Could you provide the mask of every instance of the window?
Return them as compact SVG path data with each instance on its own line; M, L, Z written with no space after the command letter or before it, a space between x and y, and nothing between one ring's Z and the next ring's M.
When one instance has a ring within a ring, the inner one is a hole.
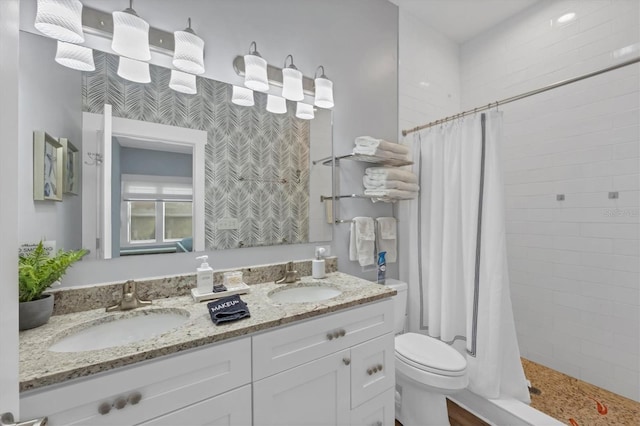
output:
M192 237L193 229L192 184L190 178L159 176L122 175L121 238L121 246L148 245L161 245L178 241L184 238Z

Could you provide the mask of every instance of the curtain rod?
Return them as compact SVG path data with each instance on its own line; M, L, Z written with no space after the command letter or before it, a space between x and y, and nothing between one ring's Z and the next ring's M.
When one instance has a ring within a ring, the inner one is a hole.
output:
M482 106L431 122L427 124L419 126L406 130L402 130L402 135L405 136L410 133L418 131L446 122L454 120L459 118L495 107L506 104L534 95L595 76L611 71L640 62L640 56L630 60L596 71L573 78L560 81L543 87L538 89L527 92Z

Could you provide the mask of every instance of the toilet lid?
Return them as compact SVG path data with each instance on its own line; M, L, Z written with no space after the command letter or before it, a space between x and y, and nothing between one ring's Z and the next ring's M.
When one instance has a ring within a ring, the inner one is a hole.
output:
M438 340L427 336L415 333L407 333L395 337L395 352L398 359L414 367L431 373L449 376L456 376L464 374L466 370L466 360L459 352L449 345Z

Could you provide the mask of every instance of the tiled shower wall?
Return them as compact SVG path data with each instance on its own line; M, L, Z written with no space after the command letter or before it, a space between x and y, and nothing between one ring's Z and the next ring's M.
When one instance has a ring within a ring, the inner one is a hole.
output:
M514 311L521 353L527 358L635 400L640 400L640 356L639 157L639 68L638 64L503 106L505 125L503 159L506 189L509 266ZM639 0L561 0L540 2L461 47L462 108L468 109L606 67L640 55ZM568 13L575 13L575 19L560 25L556 18ZM609 199L609 192L618 192L618 199ZM557 201L558 194L564 194L564 201Z

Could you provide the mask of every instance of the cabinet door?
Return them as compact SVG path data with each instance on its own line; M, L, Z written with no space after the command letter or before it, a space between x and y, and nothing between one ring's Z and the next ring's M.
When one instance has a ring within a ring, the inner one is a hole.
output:
M351 416L351 425L356 426L393 426L395 418L395 388L391 388L376 397L364 403L352 411Z
M384 391L395 386L394 346L394 337L392 332L382 336L359 345L352 348L351 353L352 364L351 369L352 408L354 408Z
M217 426L244 426L251 425L252 420L251 409L251 385L246 385L238 389L223 394L194 404L149 421L139 424L146 426L174 426L178 425L191 426L202 426L206 425Z
M254 424L262 426L273 425L301 426L306 425L344 425L350 423L350 384L349 351L345 350L272 376L254 383Z

